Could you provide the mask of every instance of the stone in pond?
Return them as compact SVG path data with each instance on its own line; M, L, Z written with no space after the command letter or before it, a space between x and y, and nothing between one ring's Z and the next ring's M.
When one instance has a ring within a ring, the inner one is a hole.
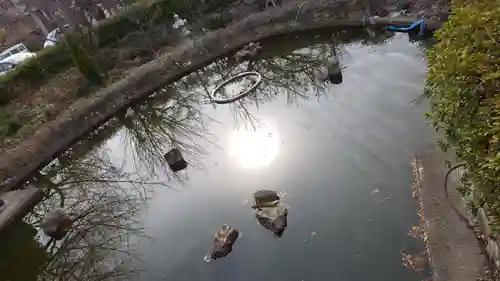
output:
M185 169L187 167L187 163L185 159L183 158L181 153L179 149L178 148L174 148L165 154L164 157L166 160L170 168L175 172Z
M338 61L337 57L332 57L334 58L329 59L327 63L327 68L328 78L332 84L341 84L343 81L343 79L339 59Z
M64 213L60 211L53 211L55 212L50 212L46 214L41 223L41 227L44 233L48 236L56 240L60 240L64 238L64 236L68 233L71 228L73 224L72 220L69 216Z
M255 58L260 52L262 48L259 43L253 43L253 42L246 45L241 49L241 50L236 53L234 57L235 61L239 63L244 61L247 60L251 60Z
M255 203L254 208L268 207L274 206L279 202L280 198L278 194L274 191L270 190L260 190L254 193L254 195Z
M255 215L260 225L272 232L272 233L278 237L282 236L284 231L287 226L287 218L288 212L287 207L279 203L273 207L267 207L255 210Z
M215 234L213 238L212 245L210 252L206 255L205 260L208 261L213 260L227 256L232 250L233 245L239 237L240 233L238 230L226 224L224 224Z

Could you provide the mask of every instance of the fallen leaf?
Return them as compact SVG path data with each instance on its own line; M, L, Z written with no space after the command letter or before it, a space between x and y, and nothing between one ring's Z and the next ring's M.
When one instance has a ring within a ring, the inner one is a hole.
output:
M380 204L392 198L392 196L389 196L384 199L380 201L379 200L379 204Z

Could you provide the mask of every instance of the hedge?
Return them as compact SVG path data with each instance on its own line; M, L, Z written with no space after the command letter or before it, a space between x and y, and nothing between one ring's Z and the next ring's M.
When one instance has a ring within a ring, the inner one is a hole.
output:
M173 13L177 13L183 16L189 16L192 7L202 2L202 0L183 1L177 0L161 0L154 2L140 2L131 6L126 8L122 13L99 23L95 30L100 47L109 45L115 42L131 33L147 26L152 23L158 23L172 19ZM4 76L0 77L0 105L5 104L19 93L27 88L38 85L48 78L72 65L72 60L70 55L62 43L55 46L44 49L37 53L36 58L28 61L19 66L13 71ZM204 10L213 9L229 1L227 0L215 0L204 4Z
M443 149L452 148L456 151L458 159L465 163L467 172L463 180L462 195L472 195L472 205L478 207L486 204L489 217L500 226L500 97L498 93L500 86L500 1L492 0L472 0L454 4L450 18L437 33L438 44L428 50L428 69L425 95L430 99L431 108L427 116L436 128L445 133L441 142Z

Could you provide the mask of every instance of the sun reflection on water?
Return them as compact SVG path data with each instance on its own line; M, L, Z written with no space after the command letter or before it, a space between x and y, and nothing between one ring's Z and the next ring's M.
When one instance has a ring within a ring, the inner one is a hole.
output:
M244 126L232 132L229 137L228 155L242 167L246 169L259 169L267 166L276 158L279 153L279 134L275 127L267 123L258 127Z

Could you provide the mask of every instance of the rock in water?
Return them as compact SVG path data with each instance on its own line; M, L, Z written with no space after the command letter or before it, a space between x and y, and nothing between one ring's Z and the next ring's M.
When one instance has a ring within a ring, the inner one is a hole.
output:
M258 55L260 52L262 48L260 45L260 43L252 43L254 42L247 44L246 48L250 57L252 58Z
M280 197L275 191L267 190L260 190L254 193L255 204L253 207L255 210L255 215L258 221L262 226L270 231L276 235L276 236L281 237L287 225L287 216L288 212L286 207L280 203Z
M175 172L185 169L187 166L187 161L183 158L181 153L179 149L178 148L174 148L165 154L164 157L166 160L170 168Z
M255 204L254 208L257 208L274 206L279 202L280 198L278 194L274 191L268 190L260 190L254 193Z
M338 61L337 57L332 57L334 58L329 59L327 63L327 67L328 77L331 83L334 84L338 84L342 83L343 79L339 59Z
M72 226L73 222L71 218L67 215L60 211L53 211L55 212L50 212L46 214L41 223L41 227L44 233L48 236L56 240L60 240L64 238L64 236L68 233Z
M247 60L251 60L255 58L260 52L262 48L259 43L255 43L251 42L243 47L240 51L237 52L234 56L235 61L239 63L244 61Z
M262 226L270 231L278 237L281 237L284 231L287 226L287 218L288 212L287 207L283 205L278 203L275 207L267 207L260 209L255 210L255 215L258 221Z
M213 238L211 251L206 255L205 260L208 261L213 260L227 256L232 250L233 245L239 237L240 233L238 230L226 224L224 224L215 234Z

